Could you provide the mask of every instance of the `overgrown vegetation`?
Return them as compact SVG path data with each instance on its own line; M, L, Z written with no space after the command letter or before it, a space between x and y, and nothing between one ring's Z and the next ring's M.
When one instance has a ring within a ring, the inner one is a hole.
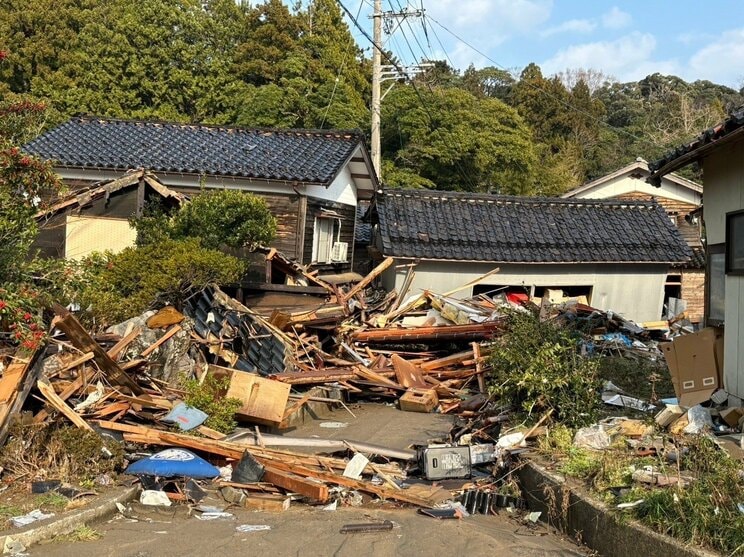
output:
M200 288L211 282L229 283L238 281L244 272L245 263L217 250L204 248L199 239L189 238L182 240L167 240L144 246L127 248L119 253L94 256L87 261L91 282L83 292L81 298L82 306L91 308L94 316L101 322L112 324L140 314L156 302L180 305L189 287Z
M91 527L86 525L83 525L78 527L71 532L54 537L54 541L65 542L78 542L93 541L101 538L103 534Z
M76 482L93 479L102 474L119 472L125 463L123 447L114 440L70 426L51 423L26 425L18 424L13 426L9 440L0 453L0 464L11 476L22 476L38 479L59 479L63 481Z
M596 358L599 365L598 373L602 380L610 381L625 391L631 393L636 397L654 402L663 397L674 396L674 390L671 380L671 376L666 365L663 361L652 361L643 357L633 358L621 356L602 355Z
M578 427L595 422L599 405L599 393L598 364L596 360L582 357L578 351L576 338L566 329L548 321L542 323L533 312L515 312L510 312L508 330L494 350L491 359L492 371L489 378L491 393L505 404L512 404L530 416L552 409L556 419L570 427Z
M225 395L229 386L229 378L219 378L209 373L201 384L195 379L190 379L185 382L186 395L184 399L185 403L201 410L210 415L204 425L223 433L231 433L237 425L234 414L241 408L242 403L239 399L226 397Z
M202 192L172 214L168 214L160 206L150 206L144 216L130 221L137 231L137 243L142 246L170 239L179 240L199 238L204 248L217 249L224 247L236 249L244 248L253 249L258 245L271 243L276 233L276 220L272 215L265 200L256 195L235 190L210 190Z

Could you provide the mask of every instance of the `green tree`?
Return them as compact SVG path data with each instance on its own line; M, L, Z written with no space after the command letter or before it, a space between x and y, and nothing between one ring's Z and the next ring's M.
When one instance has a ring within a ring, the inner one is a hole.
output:
M527 194L532 191L535 156L529 130L516 112L497 99L487 98L479 99L461 88L442 88L428 91L407 86L395 89L389 94L383 106L383 152L397 167L411 171L442 189L483 192L492 191L507 194Z

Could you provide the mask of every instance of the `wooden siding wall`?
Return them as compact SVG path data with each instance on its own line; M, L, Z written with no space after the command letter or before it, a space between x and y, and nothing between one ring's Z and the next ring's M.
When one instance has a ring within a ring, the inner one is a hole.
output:
M305 223L303 263L308 264L312 263L313 251L313 241L315 217L323 215L321 209L326 209L341 215L340 241L349 243L347 263L325 264L313 265L314 268L333 273L351 271L354 246L354 235L356 216L356 211L355 207L312 198L308 198Z

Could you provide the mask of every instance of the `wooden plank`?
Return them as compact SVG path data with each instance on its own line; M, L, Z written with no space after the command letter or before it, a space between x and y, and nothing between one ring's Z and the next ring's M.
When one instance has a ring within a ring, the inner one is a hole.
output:
M146 357L180 331L182 330L182 325L173 325L163 336L154 343L146 348L140 355L142 357Z
M45 345L31 354L21 356L19 351L19 356L8 366L0 379L0 447L4 444L8 434L11 418L15 414L19 413L37 377L41 373L42 365L41 353L43 353Z
M422 363L420 366L424 371L431 371L456 365L473 358L473 351L465 351L446 356L446 357L441 358Z
M85 369L83 369L82 373L73 381L58 395L61 401L66 401L71 396L80 390L88 381L92 375ZM45 407L34 416L34 422L39 423L44 422L49 415L49 412Z
M403 386L408 388L413 387L426 389L428 387L423 377L422 370L417 366L395 354L393 354L391 359L395 372L398 383Z
M480 393L485 394L487 390L485 380L480 349L480 344L474 341L472 344L473 349L473 353L475 360L477 379Z
M347 292L339 296L339 302L344 303L368 286L376 278L394 263L394 258L388 257L371 271L363 280L358 283Z
M55 326L65 334L73 345L84 353L90 351L94 353L94 360L110 381L130 389L134 394L141 394L144 390L125 372L120 367L107 353L88 333L82 326L73 314L59 304L53 304L53 310L60 319L55 319Z
M232 375L226 396L240 399L244 403L236 414L241 417L264 424L275 425L282 423L289 396L290 385L283 382L264 378L257 375L235 370Z
M290 507L291 498L285 495L267 494L247 494L243 501L242 506L248 509L269 512L282 512L288 510Z
M378 373L375 372L364 366L358 365L352 368L357 375L367 380L380 385L392 387L398 389L403 388L399 384Z
M289 285L285 284L273 284L258 282L243 282L239 285L247 290L258 291L281 292L304 294L328 295L328 291L326 288L315 286Z
M37 383L37 387L41 393L49 402L52 406L70 420L75 425L81 429L93 432L93 428L80 416L62 400L59 397L51 386L46 382L39 380Z
M304 478L290 472L279 470L271 466L265 467L263 481L267 482L291 492L298 493L322 503L327 501L329 496L328 486L322 483Z
M109 349L107 353L113 360L117 361L124 350L138 337L141 332L141 328L135 328L117 342L113 347Z
M358 342L381 343L406 342L422 342L429 341L438 342L452 340L482 340L494 338L503 328L503 323L494 321L490 321L478 324L456 325L449 325L429 327L419 327L406 329L400 328L373 329L352 333L352 340Z
M91 352L88 352L66 364L61 368L55 371L54 374L58 376L63 373L71 369L73 369L93 359L95 355Z
M287 422L288 418L300 410L312 397L311 392L308 392L301 398L293 403L290 407L286 409L283 416L282 421L278 428L282 429L288 427Z

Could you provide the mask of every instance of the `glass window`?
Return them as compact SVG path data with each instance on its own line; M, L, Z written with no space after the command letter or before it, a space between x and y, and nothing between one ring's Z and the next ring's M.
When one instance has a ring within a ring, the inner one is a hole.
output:
M727 274L731 274L744 275L744 210L726 214L726 257L725 262Z
M721 325L724 321L725 295L725 263L726 257L725 248L725 244L718 244L709 246L708 250L706 274L706 325Z

